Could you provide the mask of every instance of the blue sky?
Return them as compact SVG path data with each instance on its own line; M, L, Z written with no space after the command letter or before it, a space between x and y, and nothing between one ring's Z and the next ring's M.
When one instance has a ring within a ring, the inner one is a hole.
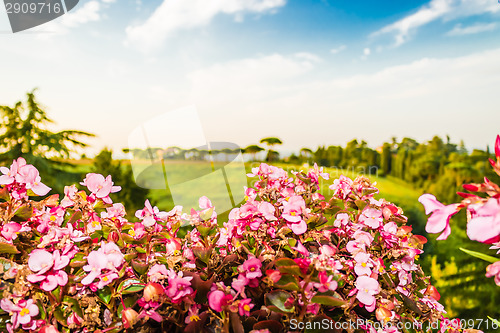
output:
M209 141L229 141L244 147L266 136L279 136L285 143L283 149L292 150L307 146L344 144L353 138L364 139L374 148L394 136L401 138L407 136L421 141L431 139L433 135L449 135L455 143L463 139L469 148L482 148L491 143L500 131L499 93L500 73L500 4L493 0L374 1L238 0L91 0L80 2L74 10L58 19L24 33L11 34L5 10L0 9L0 104L13 104L34 87L39 87L39 100L48 107L50 116L57 121L57 128L75 128L95 132L99 137L91 142L95 151L106 145L118 150L128 145L129 134L140 124L164 113L192 105L196 106L202 126ZM165 124L165 131L172 131L176 124Z

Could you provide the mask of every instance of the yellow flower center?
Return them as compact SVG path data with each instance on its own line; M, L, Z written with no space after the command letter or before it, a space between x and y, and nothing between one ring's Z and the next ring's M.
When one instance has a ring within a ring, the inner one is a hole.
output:
M243 307L243 309L247 312L251 310L250 306L247 304L246 303Z
M418 260L419 259L419 255L416 255L414 259L414 260Z
M97 227L101 224L99 222L94 220L94 222L93 220L91 224L92 226L93 227Z
M53 223L56 219L56 217L54 216L50 216L50 219Z
M366 267L367 265L367 264L363 262L361 265L362 267Z
M251 271L249 272L254 272L255 271L255 267L251 267L249 270Z
M134 234L136 234L134 229L130 229L128 232L128 234L132 236L132 237L136 235Z
M200 319L201 318L197 315L192 315L191 317L190 315L190 319L193 323L193 321L199 321Z
M291 215L294 216L296 215L296 212L291 212Z
M248 198L250 197L246 196L244 197L245 201L248 201L250 199Z
M30 312L28 308L23 308L20 312L20 316L24 316L29 314Z
M105 276L101 279L105 282L107 282L109 280L107 276Z

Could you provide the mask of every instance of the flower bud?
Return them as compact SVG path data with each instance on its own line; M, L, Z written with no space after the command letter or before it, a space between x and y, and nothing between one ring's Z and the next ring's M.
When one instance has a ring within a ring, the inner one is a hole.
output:
M437 301L439 301L440 297L440 295L436 288L434 286L430 285L426 288L425 295L428 295Z
M384 307L378 307L376 311L376 316L377 320L381 321L385 321L384 322L390 319L392 315L391 311L390 311Z
M146 302L153 301L158 301L165 293L163 286L158 283L157 283L149 282L144 289L144 299Z
M477 185L473 184L465 184L463 185L462 185L465 190L472 192L476 192L480 189L479 188Z
M277 283L281 278L281 273L279 271L275 270L267 270L266 273L267 277L274 283Z
M107 241L110 242L117 243L119 241L119 237L117 232L115 231L111 231L108 236Z
M138 317L138 313L134 310L130 308L129 308L122 310L122 318L123 324L125 328L131 328L137 321Z

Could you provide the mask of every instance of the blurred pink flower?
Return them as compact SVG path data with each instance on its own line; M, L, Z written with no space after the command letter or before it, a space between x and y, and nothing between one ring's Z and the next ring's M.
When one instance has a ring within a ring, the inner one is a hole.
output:
M494 243L500 240L500 199L496 198L489 198L485 204L471 204L468 208L471 218L467 225L467 234L470 239L473 240L489 244Z
M500 287L500 261L498 261L494 263L489 265L486 269L487 273L486 272L486 277L494 277L494 280L498 287L499 285Z
M436 240L442 240L447 239L451 232L449 224L450 217L456 214L459 210L459 204L453 204L445 206L436 199L434 195L428 194L424 194L417 200L424 205L426 215L427 214L432 214L428 219L427 224L425 230L429 233L443 233Z

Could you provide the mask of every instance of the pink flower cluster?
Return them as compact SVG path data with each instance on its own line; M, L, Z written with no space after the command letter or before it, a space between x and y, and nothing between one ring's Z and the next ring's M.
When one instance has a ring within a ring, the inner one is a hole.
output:
M320 179L329 180L329 175L316 165L311 170L288 173L282 169L265 164L253 169L249 176L256 178L255 187L245 189L245 202L230 212L228 220L219 225L213 203L206 196L199 199L200 208L183 214L181 206L164 213L147 199L143 208L128 218L124 205L111 201L112 194L119 190L110 177L90 172L81 184L89 191L81 191L74 185L66 187L61 202L55 195L38 202L29 200L28 193L42 194L38 173L19 158L10 168L1 169L0 183L11 195L0 206L0 215L11 211L24 218L0 222L0 240L8 255L2 254L0 277L7 282L1 302L0 324L7 322L7 331L54 332L76 332L133 330L142 327L149 330L175 331L181 329L194 332L207 330L264 332L289 330L291 318L308 322L333 316L338 320L356 319L359 313L386 324L408 319L428 320L408 304L414 303L429 310L429 318L441 318L444 312L437 292L417 263L425 238L412 234L401 209L383 199L375 200L376 189L363 176L353 180L343 176L331 185L334 195L327 199L320 194ZM448 209L427 197L438 224L433 230L446 230L440 217L449 215ZM474 207L471 216L482 221L496 208L494 201ZM488 267L488 274L500 280L500 270L496 263ZM373 332L373 327L367 326L366 331Z
M448 205L443 205L432 194L424 194L418 200L424 205L426 214L432 214L428 219L426 227L426 231L430 233L442 233L436 240L445 240L451 233L450 218L463 208L467 209L467 235L471 240L492 245L491 249L500 249L500 187L485 177L483 184L467 184L463 185L464 189L470 192L477 192L487 194L487 199L477 194L457 192L463 198L462 202ZM486 277L495 277L495 283L500 287L500 260L487 267ZM496 173L500 176L500 135L496 137L495 148L496 160L490 159L490 163Z
M31 190L34 194L42 196L47 194L50 190L50 188L41 182L41 178L37 169L33 165L27 164L25 158L20 157L15 161L13 162L10 168L0 167L0 171L3 174L0 178L0 185L8 185L14 196L18 197L23 194L23 189Z

